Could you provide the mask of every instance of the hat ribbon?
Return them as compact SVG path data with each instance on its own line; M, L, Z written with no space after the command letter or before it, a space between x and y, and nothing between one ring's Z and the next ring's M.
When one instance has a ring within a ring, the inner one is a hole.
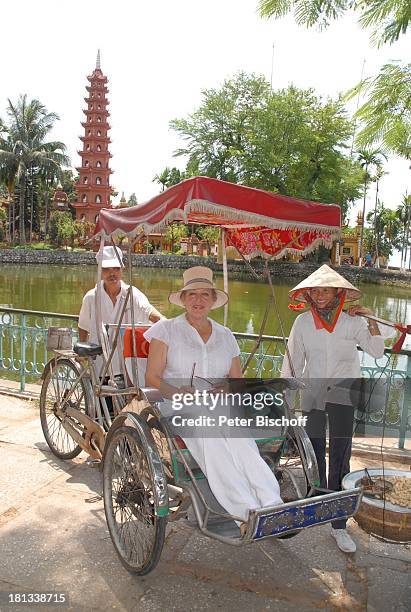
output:
M213 287L213 283L207 279L203 278L196 278L188 281L184 286L186 287L191 284L201 282L205 283Z

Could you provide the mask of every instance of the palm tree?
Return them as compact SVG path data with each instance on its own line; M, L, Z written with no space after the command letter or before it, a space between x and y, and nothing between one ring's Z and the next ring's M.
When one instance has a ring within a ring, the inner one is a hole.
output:
M20 244L25 244L26 240L25 231L26 195L27 183L29 174L50 170L57 172L61 171L61 167L68 164L69 160L65 153L65 145L60 142L45 142L45 138L52 128L58 117L55 113L49 113L43 104L35 99L28 102L26 95L20 97L16 105L8 99L8 113L10 120L8 128L8 135L7 146L0 148L0 167L3 173L7 174L9 182L18 188L19 200L18 206L19 212L19 238Z
M382 217L381 221L384 229L384 234L387 247L387 262L386 266L388 269L388 261L389 255L391 255L394 248L398 248L399 244L398 241L401 228L399 220L396 211L391 209L384 209L382 213Z
M270 18L270 17L279 18L283 17L294 9L294 16L297 23L309 27L317 25L321 28L327 27L332 21L341 17L348 11L353 9L359 13L359 23L363 28L374 27L372 41L379 46L385 43L393 43L406 32L411 16L411 10L409 0L373 0L372 2L363 0L259 0L258 8L261 17Z
M366 197L367 195L368 185L370 181L374 180L372 176L369 172L369 167L374 166L377 172L381 169L381 157L387 158L384 152L379 149L375 149L373 150L362 150L358 151L358 160L361 166L364 170L364 193L363 197L362 222L360 237L359 254L359 267L362 267L363 251L363 243L365 219Z
M411 227L410 228L411 220L411 195L405 195L402 202L396 210L396 214L402 226L401 256L401 269L405 269L406 267L407 252L409 247ZM411 261L411 252L410 254L410 263Z
M165 190L168 185L168 182L170 178L170 168L166 167L161 173L157 174L153 177L152 182L155 182L161 185L162 189L161 190L162 193Z
M377 208L379 201L379 186L380 180L388 173L383 170L382 165L381 165L376 168L376 173L374 179L376 183L375 203L374 208L374 226L375 248L375 267L378 268L380 267L379 257L379 253L377 235Z
M367 148L379 143L384 149L407 159L411 159L411 64L403 65L392 63L383 66L377 76L365 79L348 92L345 98L349 100L355 97L360 93L368 95L368 99L355 113L354 118L360 121L363 126L355 139L358 146Z

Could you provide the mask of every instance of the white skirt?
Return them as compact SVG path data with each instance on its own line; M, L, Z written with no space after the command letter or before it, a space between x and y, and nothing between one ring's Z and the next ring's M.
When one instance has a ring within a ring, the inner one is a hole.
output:
M184 442L194 458L206 476L210 487L218 502L225 508L227 512L244 521L248 520L249 510L283 503L280 494L280 490L278 482L270 468L261 457L256 442L251 438L218 437L220 438L185 438Z

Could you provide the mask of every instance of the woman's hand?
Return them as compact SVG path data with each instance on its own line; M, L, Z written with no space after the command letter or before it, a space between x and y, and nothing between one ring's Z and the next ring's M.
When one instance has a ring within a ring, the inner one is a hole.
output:
M351 316L363 316L367 317L367 315L371 316L375 316L371 309L365 307L360 305L353 305L348 308L346 312ZM369 333L373 336L380 335L380 331L377 323L372 320L368 320L368 327Z
M365 316L369 315L371 316L375 316L371 309L368 308L364 306L357 304L359 305L353 305L349 306L346 312L351 316Z

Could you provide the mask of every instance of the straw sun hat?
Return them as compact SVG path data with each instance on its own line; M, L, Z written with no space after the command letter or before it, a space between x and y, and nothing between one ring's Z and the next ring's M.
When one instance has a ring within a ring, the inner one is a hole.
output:
M306 302L306 292L311 289L321 287L328 287L346 290L346 295L345 302L357 300L361 297L361 291L355 287L342 276L327 265L324 264L295 287L289 292L291 299L301 302Z
M181 292L196 289L211 289L215 290L217 297L216 301L212 305L211 309L215 309L220 307L227 303L228 299L228 295L223 291L216 288L213 282L213 273L210 268L202 266L195 266L184 271L183 276L184 287L178 291L170 293L169 298L169 302L183 308L185 307L181 299Z

